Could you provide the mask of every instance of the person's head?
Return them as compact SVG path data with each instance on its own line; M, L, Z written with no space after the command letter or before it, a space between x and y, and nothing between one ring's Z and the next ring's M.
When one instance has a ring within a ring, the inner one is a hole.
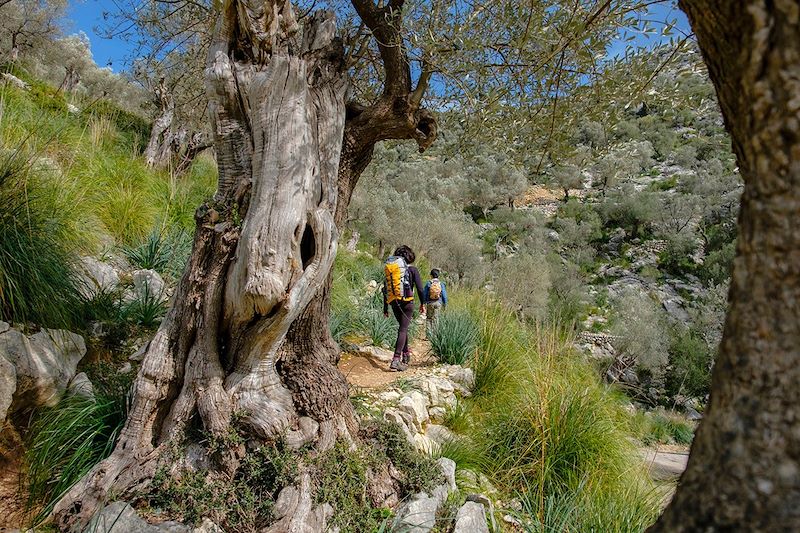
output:
M431 278L438 278L440 273L441 272L437 269L435 268L430 271Z
M411 248L406 245L401 245L395 250L393 255L396 256L403 257L407 264L413 264L416 258L415 254Z

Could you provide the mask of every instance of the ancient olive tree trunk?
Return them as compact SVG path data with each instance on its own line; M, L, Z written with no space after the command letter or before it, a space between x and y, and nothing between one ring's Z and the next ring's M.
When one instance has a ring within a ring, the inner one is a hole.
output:
M99 464L60 501L54 513L60 527L88 519L110 491L122 498L151 478L171 439L179 436L190 423L200 423L206 432L221 436L228 430L232 413L240 414L242 429L257 439L283 438L296 447L315 440L321 447L330 446L337 437L349 438L356 427L345 378L335 368L336 350L327 330L310 332L304 326L311 302L326 288L336 251L338 232L334 219L338 201L338 171L345 121L345 77L341 44L336 38L333 15L318 12L299 29L290 4L282 1L252 2L229 0L223 6L210 52L206 75L219 169L219 186L213 201L199 209L191 259L176 292L171 310L150 344L133 387L133 404L113 455ZM237 467L235 456L222 462L229 471Z
M371 0L353 0L354 7L374 36L385 68L384 91L369 105L346 103L346 60L332 14L319 12L306 18L301 30L288 0L225 0L222 4L208 58L206 83L219 171L218 189L213 200L197 210L193 251L166 318L149 345L134 386L130 415L111 456L96 466L60 500L53 513L59 528L86 521L110 494L121 499L147 484L170 445L190 425L201 425L205 432L223 437L229 429L232 413L237 413L241 431L256 440L282 438L292 447L311 443L324 451L338 439L355 439L358 426L348 395L348 383L336 367L340 351L331 337L328 324L332 265L352 191L372 157L375 144L384 139L414 139L422 152L436 139L436 118L420 105L430 74L424 74L412 89L410 65L401 41L403 0L393 0L382 7ZM276 527L293 528L296 517L318 513L307 505L312 500L301 482L293 510ZM240 450L234 450L217 465L229 473L237 468Z
M745 184L741 206L737 252L731 282L729 309L720 351L714 371L710 405L696 435L688 465L674 499L652 531L797 531L800 527L800 295L800 53L800 8L796 2L681 0L681 7L687 12L714 83Z

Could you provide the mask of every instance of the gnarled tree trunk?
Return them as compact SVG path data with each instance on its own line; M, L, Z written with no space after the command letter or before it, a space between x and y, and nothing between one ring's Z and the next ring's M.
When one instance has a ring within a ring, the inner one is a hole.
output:
M134 385L131 412L114 451L61 499L53 513L60 528L88 520L111 492L121 499L148 484L172 440L182 436L187 425L198 422L212 435L225 436L234 411L250 438L264 440L283 438L294 447L313 442L318 449L328 449L337 438L354 439L358 425L348 397L348 384L336 366L340 353L328 330L331 272L339 234L355 183L371 158L376 141L392 138L415 138L422 151L436 139L436 121L420 104L422 83L412 92L409 62L396 60L404 54L402 47L379 44L386 68L384 95L369 106L347 104L344 56L331 13L318 12L299 27L287 0L226 0L221 8L205 74L219 170L219 185L214 200L198 209L193 251L169 312L149 346ZM380 9L370 1L353 2L380 43L394 42L400 30L400 0ZM238 466L233 453L218 466L230 472ZM308 504L308 495L300 495L296 505Z
M800 370L800 233L797 225L800 215L800 8L796 2L681 0L680 5L687 12L715 86L745 184L741 205L737 250L729 296L729 307L722 343L714 370L710 405L694 439L688 467L681 479L676 495L657 524L649 531L797 531L800 527Z
M164 163L170 154L171 136L171 129L175 114L175 105L173 97L163 78L158 83L154 89L155 102L158 107L158 114L155 119L152 126L149 140L143 155L148 166L158 166Z

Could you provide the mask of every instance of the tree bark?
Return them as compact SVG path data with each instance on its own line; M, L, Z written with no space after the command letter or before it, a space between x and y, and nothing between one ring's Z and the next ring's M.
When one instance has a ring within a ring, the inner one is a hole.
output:
M174 99L170 91L166 86L165 80L162 77L154 89L155 102L158 107L158 114L152 125L150 137L143 155L148 166L160 166L165 162L171 152L171 129L175 113L175 108Z
M800 526L800 392L800 233L795 225L800 217L800 40L800 9L796 2L681 0L680 4L689 17L713 81L745 185L740 212L737 250L729 296L729 308L720 350L714 369L710 404L694 440L689 463L674 498L657 524L649 531L796 531Z
M221 7L205 73L219 172L218 189L212 201L198 209L192 253L169 312L147 349L135 384L129 417L111 456L97 465L59 501L52 513L60 529L86 522L111 493L122 499L147 485L172 441L182 436L188 425L199 422L208 434L224 437L236 411L242 430L253 440L283 439L292 447L313 443L319 451L331 447L338 438L353 440L359 427L348 397L348 383L336 366L340 352L328 329L332 264L353 188L372 156L375 143L388 138L415 139L422 151L436 139L436 120L421 104L409 85L387 84L383 96L370 106L345 104L346 74L343 51L332 13L316 12L300 29L287 0L226 0ZM399 32L400 2L393 1L391 13L370 3L361 6L373 24ZM239 458L235 449L217 465L229 473L237 468ZM296 505L308 504L308 495L300 495ZM404 53L398 48L387 53Z

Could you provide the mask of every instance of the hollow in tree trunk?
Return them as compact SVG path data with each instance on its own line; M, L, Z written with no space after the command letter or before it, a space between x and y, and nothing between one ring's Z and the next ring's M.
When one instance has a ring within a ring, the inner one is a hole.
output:
M710 404L695 437L689 462L673 500L651 531L797 531L800 527L800 419L796 410L800 404L800 233L796 228L800 213L800 9L797 2L681 0L680 5L687 12L713 81L745 185L741 206L737 248L729 296L729 307L720 352L714 368Z
M324 451L338 439L354 440L358 426L348 396L348 384L336 366L340 353L328 330L332 263L354 185L370 161L375 143L385 139L416 139L421 152L436 138L436 120L419 105L427 76L412 91L410 70L402 47L390 45L399 39L402 0L380 9L370 0L354 0L354 6L377 38L386 73L384 92L372 105L346 104L345 59L332 14L319 12L307 18L301 30L288 0L226 0L221 7L205 72L219 173L219 185L213 201L198 208L192 253L167 317L149 344L132 391L133 399L127 422L111 455L97 465L58 502L52 516L63 530L87 521L111 493L122 499L146 487L173 441L191 424L201 424L205 432L222 437L228 431L234 411L248 437L255 440L283 439L295 448L310 443ZM308 494L300 494L286 520L311 512ZM230 473L236 469L239 457L233 453L220 460L219 468Z

